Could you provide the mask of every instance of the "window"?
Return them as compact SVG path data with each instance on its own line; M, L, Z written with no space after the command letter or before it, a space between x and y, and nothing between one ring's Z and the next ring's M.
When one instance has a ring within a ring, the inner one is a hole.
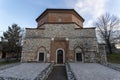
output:
M39 53L39 61L44 61L44 53Z
M82 53L76 53L76 61L82 61Z

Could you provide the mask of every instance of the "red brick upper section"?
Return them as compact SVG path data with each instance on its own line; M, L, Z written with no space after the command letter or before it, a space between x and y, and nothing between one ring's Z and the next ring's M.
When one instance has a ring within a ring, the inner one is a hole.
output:
M84 20L74 9L46 9L36 20L38 24L38 28L39 27L43 24L48 23L56 24L63 23L67 24L70 23L74 23L81 27L82 28L83 28L83 24Z

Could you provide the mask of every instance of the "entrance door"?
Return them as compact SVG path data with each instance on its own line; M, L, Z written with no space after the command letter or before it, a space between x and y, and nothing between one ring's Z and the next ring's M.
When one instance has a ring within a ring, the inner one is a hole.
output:
M59 64L63 64L63 51L62 50L58 50L57 53L57 63Z
M44 53L39 53L39 61L42 61L43 63L44 59Z
M82 53L76 53L76 61L82 61Z

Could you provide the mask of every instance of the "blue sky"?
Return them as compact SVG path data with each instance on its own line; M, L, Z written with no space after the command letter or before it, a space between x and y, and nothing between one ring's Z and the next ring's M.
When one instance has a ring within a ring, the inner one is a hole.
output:
M14 23L18 24L21 28L31 27L32 28L36 28L37 26L35 19L47 8L70 8L74 9L85 19L84 26L86 27L90 27L94 26L92 24L96 19L98 17L106 12L113 14L119 17L120 17L120 0L88 0L0 0L0 36L2 36L2 33L8 29L8 26L10 26Z

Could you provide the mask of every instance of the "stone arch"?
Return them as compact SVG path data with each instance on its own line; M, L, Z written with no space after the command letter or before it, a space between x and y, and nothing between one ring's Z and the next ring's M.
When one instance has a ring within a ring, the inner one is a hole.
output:
M47 54L47 50L46 50L46 47L43 46L41 46L38 48L36 53L37 53L37 61L40 61L40 55L44 57L41 57L41 58L43 58L43 61L42 62L46 62L46 54ZM41 54L42 54L42 55Z
M63 48L58 48L56 51L56 63L58 63L57 58L58 52L59 50L63 51L63 63L65 63L65 52Z
M79 53L81 56L81 60L82 58L81 62L84 62L84 56L85 56L83 48L80 46L75 46L74 48L74 52L75 62L77 62L77 54Z
M73 50L74 50L74 54L76 49L81 49L81 50L83 53L84 55L84 48L82 46L75 44Z
M42 46L41 46L37 48L37 53L39 49L40 51L41 48L45 49L46 52L46 47Z

